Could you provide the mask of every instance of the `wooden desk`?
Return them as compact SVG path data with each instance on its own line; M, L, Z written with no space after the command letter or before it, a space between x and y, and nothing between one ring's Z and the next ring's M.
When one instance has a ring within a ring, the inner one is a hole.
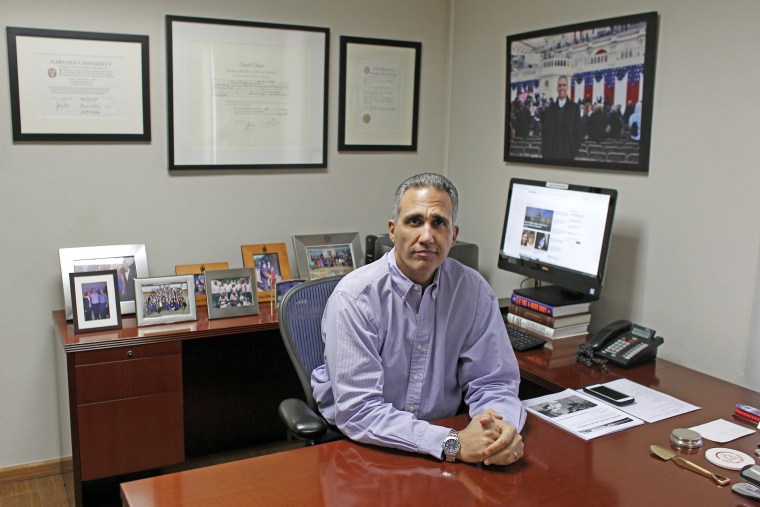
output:
M73 476L67 478L67 492L73 492L70 504L80 506L87 504L83 487L87 482L183 462L186 458L283 438L284 430L276 415L277 405L284 398L303 394L280 337L276 313L270 313L268 305L262 305L260 314L255 316L208 320L205 309L199 309L197 321L137 328L134 317L124 317L122 330L76 334L62 311L53 311L53 321L66 363L72 448Z
M133 507L272 505L285 506L441 505L580 506L729 505L753 506L757 504L731 492L730 486L719 488L711 480L650 455L649 445L655 443L668 446L668 435L674 427L687 427L720 418L732 420L734 404L741 401L759 406L759 394L662 360L631 370L610 369L609 375L568 362L561 352L536 351L517 354L523 373L547 386L575 388L596 381L606 381L623 376L700 406L700 410L585 442L529 414L523 433L527 452L522 460L508 467L483 467L459 463L450 464L426 457L343 441L128 483L121 484L123 504ZM703 451L712 447L730 447L752 455L760 437L756 434L724 444L707 443L702 449L683 454L695 462L741 483L737 472L719 468L706 461ZM444 420L445 425L460 429L467 424L465 416Z

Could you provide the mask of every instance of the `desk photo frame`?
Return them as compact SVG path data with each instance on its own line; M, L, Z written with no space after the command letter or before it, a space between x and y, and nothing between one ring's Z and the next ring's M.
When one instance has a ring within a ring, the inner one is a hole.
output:
M658 13L651 12L576 24L507 36L507 58L504 159L508 162L619 170L648 173L649 167L658 23ZM560 108L556 105L561 94L566 94L568 105Z
M344 275L362 265L363 256L358 232L344 233L303 235L293 236L297 263L300 278L311 280L333 276Z
M72 307L74 331L78 333L93 331L101 331L121 329L122 325L117 277L117 270L72 273L69 274L70 291L73 299Z
M148 36L8 27L7 34L10 80L13 141L151 141Z
M340 36L340 65L338 147L339 151L417 151L418 109L420 89L421 43L395 40Z
M169 169L211 169L326 168L329 28L175 16L166 16L168 101Z
M193 274L162 277L142 278L135 279L135 293L136 321L138 326L146 326L196 320L196 301L194 293L195 281Z
M244 267L255 269L257 297L260 303L268 302L276 298L276 286L283 280L290 279L291 275L287 251L285 243L277 243L273 244L243 245L241 246Z

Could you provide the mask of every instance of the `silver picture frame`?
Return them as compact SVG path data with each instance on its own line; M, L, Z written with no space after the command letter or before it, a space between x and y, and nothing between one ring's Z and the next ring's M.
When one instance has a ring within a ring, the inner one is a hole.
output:
M70 248L59 248L59 253L66 319L70 320L73 316L69 274L74 273L109 270L114 268L119 274L117 278L120 294L120 310L122 315L135 313L134 290L134 283L133 279L149 277L145 244L132 244L130 245L116 245ZM126 274L127 282L125 287L123 281L125 276L121 268L126 268Z
M308 280L313 280L331 276L344 275L363 265L363 256L358 232L343 233L301 235L293 236L296 259L300 278Z
M259 311L258 299L256 292L256 283L255 270L251 268L237 268L239 269L215 270L206 271L207 302L208 314L208 320L212 319L243 316L258 315ZM230 289L221 291L225 284L230 285Z
M196 300L194 290L195 286L194 275L181 275L135 279L135 297L137 327L197 320ZM157 305L156 298L160 298Z

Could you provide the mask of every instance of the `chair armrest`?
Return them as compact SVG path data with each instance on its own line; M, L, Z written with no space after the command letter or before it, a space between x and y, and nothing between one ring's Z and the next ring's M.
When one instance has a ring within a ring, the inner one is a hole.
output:
M327 422L318 414L313 411L303 400L292 398L281 401L278 412L281 419L293 436L303 440L310 440L319 438L327 432L328 428Z

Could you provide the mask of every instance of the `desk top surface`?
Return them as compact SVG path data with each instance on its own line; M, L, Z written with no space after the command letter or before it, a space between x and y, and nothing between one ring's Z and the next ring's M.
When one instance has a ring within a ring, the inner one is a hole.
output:
M760 394L663 360L630 370L611 369L609 375L565 361L559 353L557 364L552 366L552 353L518 354L519 365L528 376L541 374L549 384L573 387L623 376L699 406L699 410L585 442L530 414L524 429L525 455L518 463L504 467L484 467L459 463L449 464L424 456L357 444L347 440L122 484L122 495L126 506L154 506L311 505L458 505L606 505L630 506L653 505L758 505L699 475L651 455L649 444L669 445L668 437L672 428L693 426L720 418L731 420L735 402L760 405ZM729 477L733 484L741 481L737 472L716 467L705 460L704 452L711 447L729 447L753 455L760 438L757 433L725 444L706 443L702 449L679 454L716 473ZM463 428L468 421L463 415L440 422L448 427Z

